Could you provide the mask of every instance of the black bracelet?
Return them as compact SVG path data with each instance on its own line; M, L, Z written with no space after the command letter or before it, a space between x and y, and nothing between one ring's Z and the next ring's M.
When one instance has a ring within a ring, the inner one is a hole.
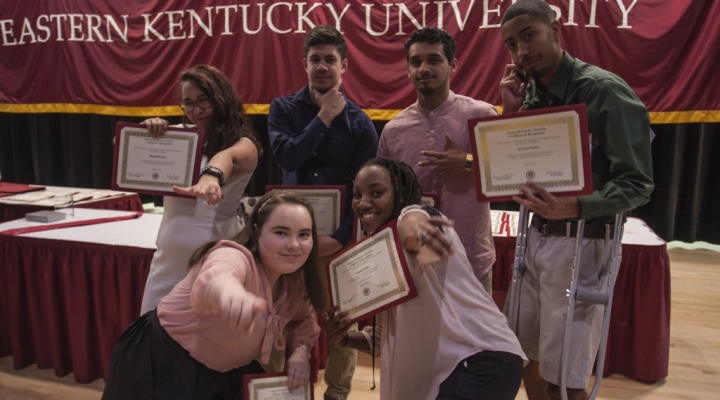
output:
M218 180L219 186L222 187L225 185L224 173L218 168L210 166L208 166L202 170L200 174L201 176L204 175L210 175L216 177Z
M349 340L349 336L347 332L344 332L344 336L343 341L340 345L341 347L345 347L347 344Z

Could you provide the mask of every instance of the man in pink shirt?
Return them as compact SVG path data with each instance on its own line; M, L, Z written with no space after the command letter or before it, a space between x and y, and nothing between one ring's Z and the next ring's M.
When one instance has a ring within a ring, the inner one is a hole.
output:
M495 254L491 231L489 203L477 203L475 178L473 177L467 119L497 115L497 111L490 104L453 93L450 89L450 75L457 69L458 61L455 57L455 42L452 36L444 30L432 27L426 27L415 31L405 45L408 64L408 75L417 92L417 102L405 109L385 126L379 141L378 156L400 159L412 167L424 192L432 192L440 194L440 210L449 218L455 221L455 229L466 251L474 273L489 294L492 289L491 267L495 260Z

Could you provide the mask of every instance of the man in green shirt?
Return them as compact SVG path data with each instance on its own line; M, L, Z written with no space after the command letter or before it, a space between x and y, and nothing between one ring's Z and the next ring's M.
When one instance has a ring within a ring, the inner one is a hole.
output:
M518 336L525 352L531 361L524 373L524 382L530 400L543 399L547 397L559 399L560 361L567 307L566 290L570 284L575 242L575 220L586 220L578 287L587 290L599 290L604 286L611 260L612 226L616 213L629 211L647 202L653 189L651 152L650 147L651 135L648 111L624 81L614 74L573 58L563 51L560 44L561 25L548 5L543 0L520 0L506 10L501 23L501 35L514 63L507 65L500 84L505 114L524 110L586 103L592 155L593 194L579 197L556 197L532 182L521 188L521 195L513 199L535 213L528 235L525 272L521 293ZM600 340L603 307L580 303L575 309L567 375L568 399L587 399L586 388Z

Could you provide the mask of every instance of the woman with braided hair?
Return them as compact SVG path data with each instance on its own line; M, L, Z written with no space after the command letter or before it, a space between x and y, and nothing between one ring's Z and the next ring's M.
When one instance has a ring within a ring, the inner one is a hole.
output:
M369 352L373 349L381 358L381 399L475 399L510 400L515 398L521 381L523 365L527 360L513 332L508 328L506 319L475 277L463 247L450 221L434 208L420 206L421 190L414 173L408 165L393 159L378 158L367 161L357 174L354 182L352 208L360 219L363 231L370 235L392 220L397 218L398 234L419 296L378 314L376 327L366 327L362 332L348 332L347 313L332 307L323 323L331 342ZM423 253L436 256L422 258Z

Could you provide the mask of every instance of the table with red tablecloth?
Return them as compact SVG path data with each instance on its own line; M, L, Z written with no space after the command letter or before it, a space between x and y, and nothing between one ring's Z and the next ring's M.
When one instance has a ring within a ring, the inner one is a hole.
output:
M74 204L74 207L111 210L138 211L143 211L143 206L138 193L130 193L110 191L102 191L95 189L69 188L62 187L45 187L43 190L33 191L34 194L46 192L51 193L75 193L94 192L99 198L83 200ZM48 205L40 205L29 203L25 204L8 201L9 197L0 197L0 223L10 221L17 219L24 218L27 213L46 210L52 210L56 207Z
M14 367L19 369L35 363L41 368L53 368L59 377L74 371L76 381L86 383L106 376L113 345L123 331L138 315L161 215L146 214L137 219L39 232L15 236L0 235L0 357L12 355ZM638 220L629 218L623 241L623 257L616 285L604 374L619 373L644 382L654 382L667 377L669 350L670 284L669 262L665 244ZM510 268L514 255L515 237L495 236L497 260L493 268L493 287L495 300L501 307L511 276ZM327 339L323 336L313 350L313 370L323 366L327 356ZM75 209L76 218L93 218L110 215L123 215L118 211ZM0 224L0 231L29 223L23 220Z

